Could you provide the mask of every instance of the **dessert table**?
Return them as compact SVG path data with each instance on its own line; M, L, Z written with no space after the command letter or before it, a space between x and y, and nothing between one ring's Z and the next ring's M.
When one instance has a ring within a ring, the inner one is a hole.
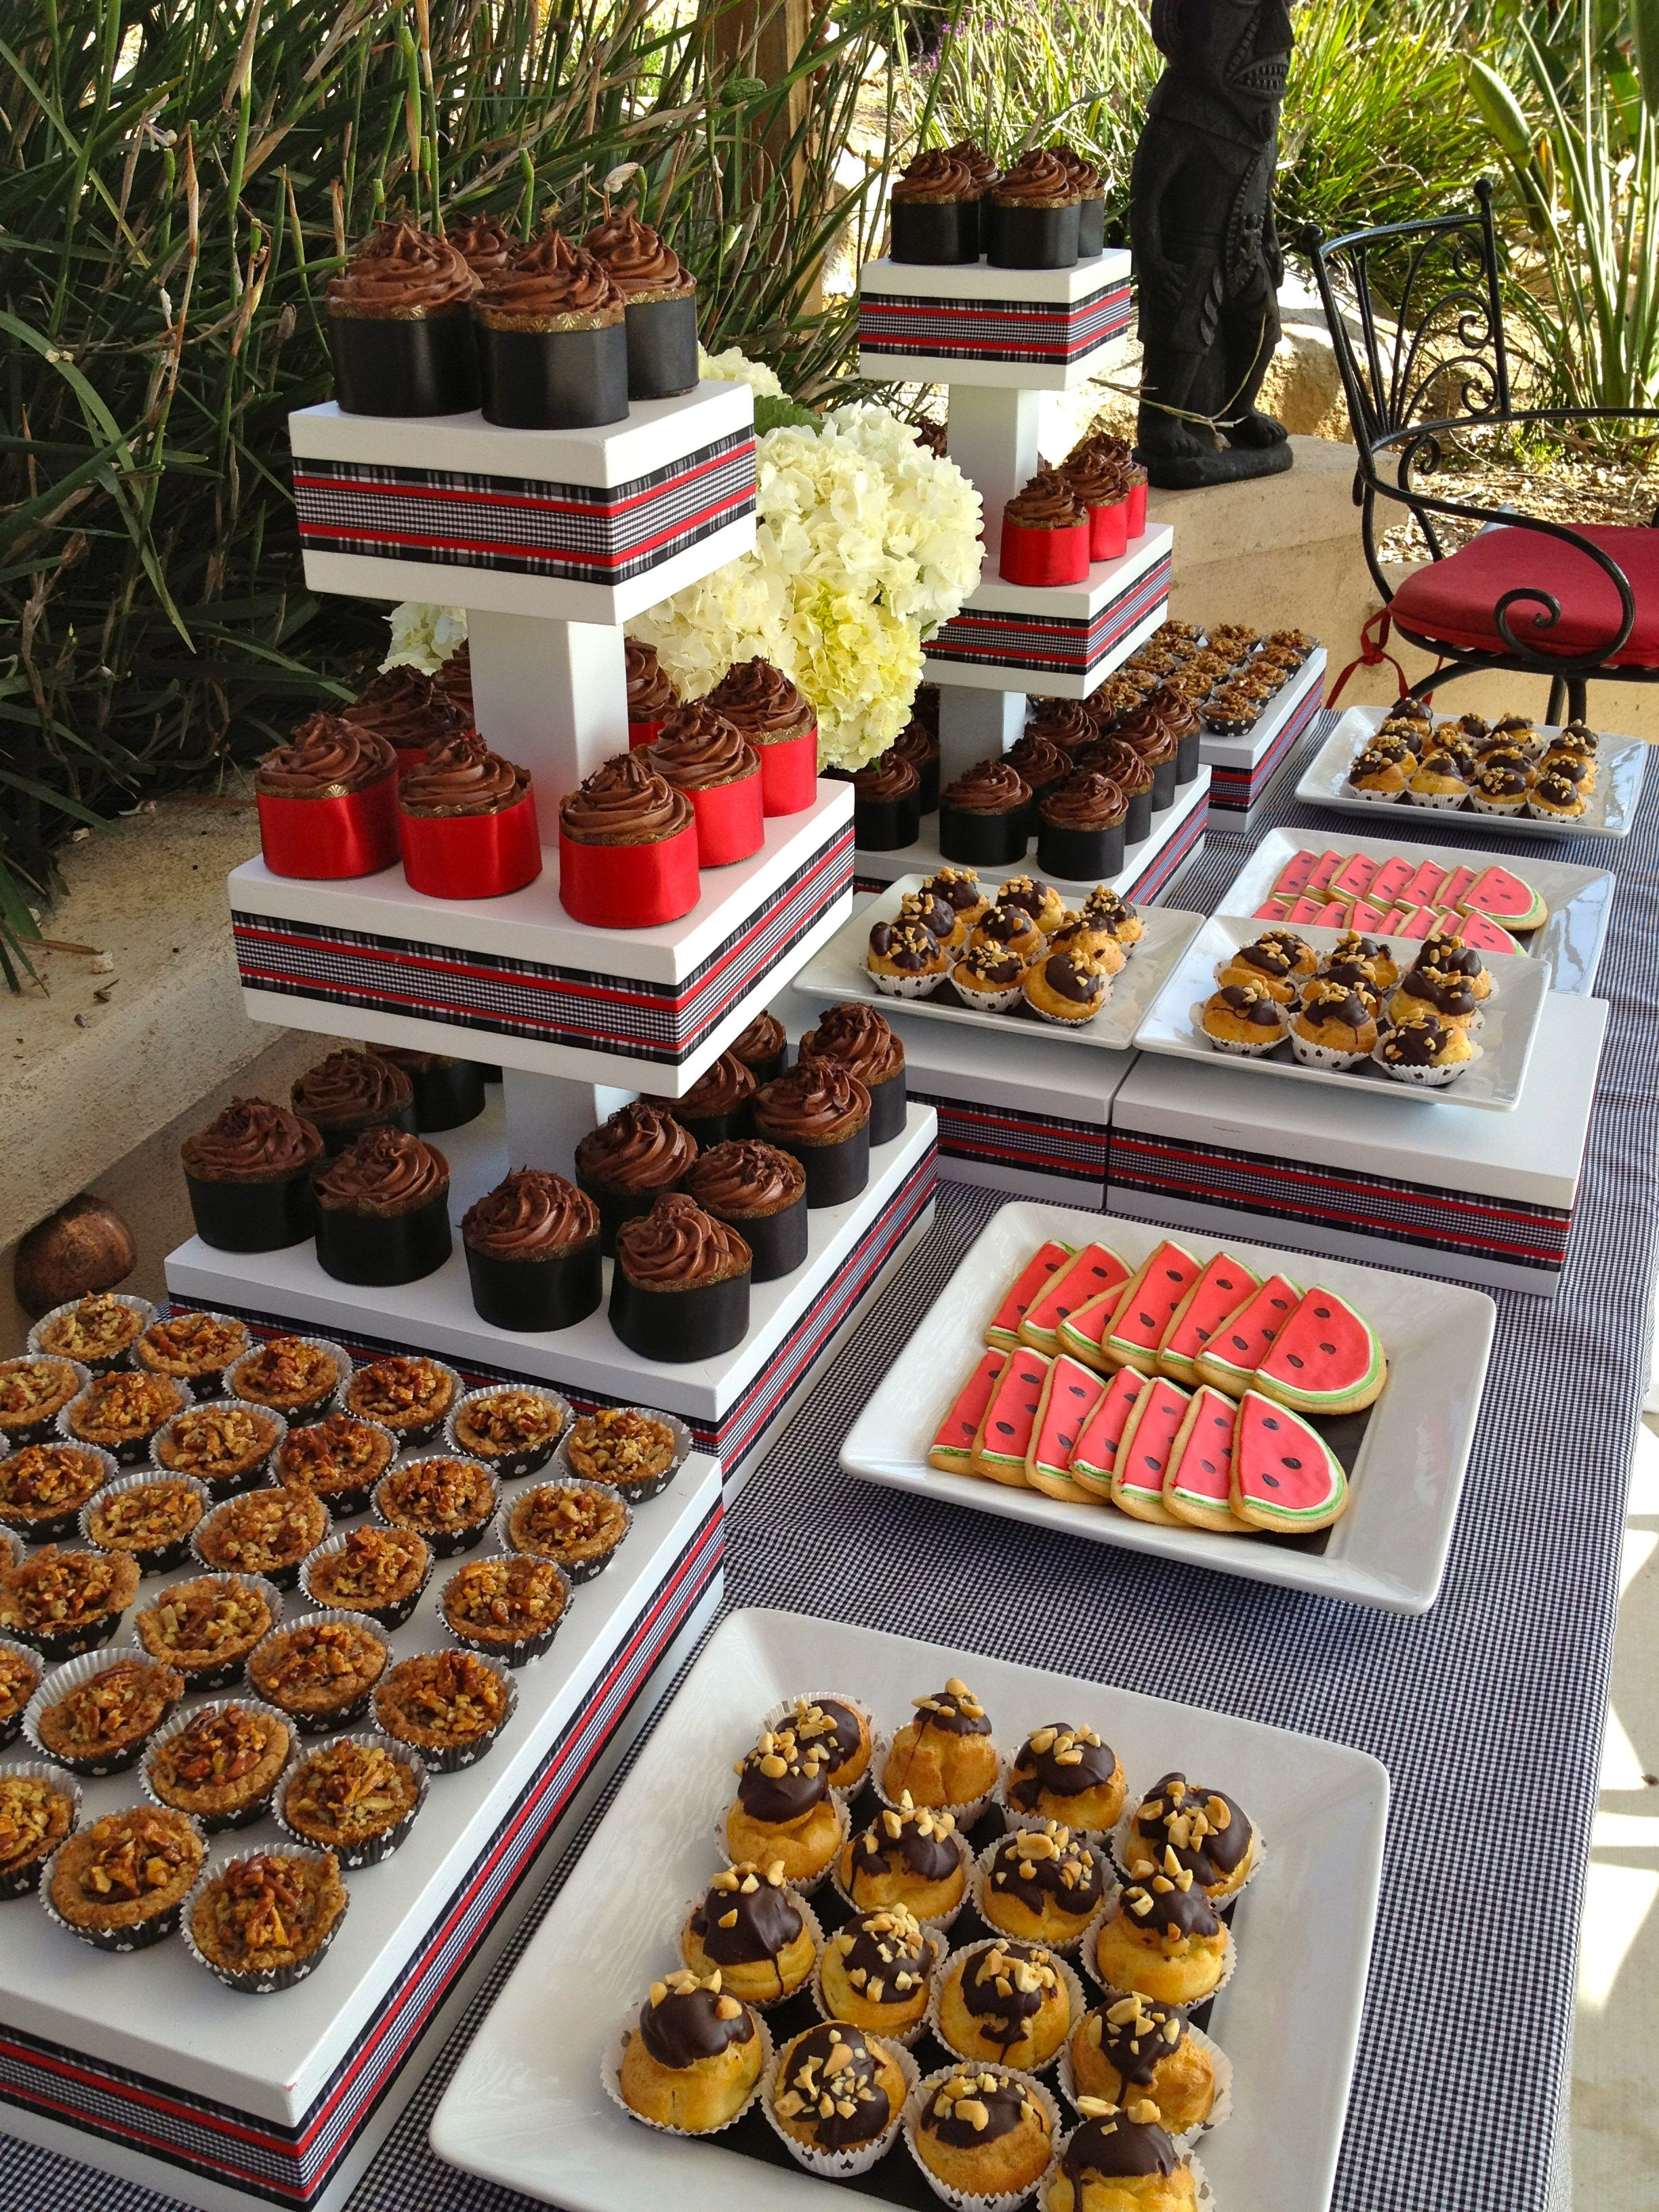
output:
M848 1480L838 1468L839 1443L896 1352L1003 1195L945 1184L933 1230L825 1371L799 1421L728 1507L727 1606L779 1606L948 1642L1337 1739L1376 1755L1392 1778L1392 1818L1369 1996L1334 2205L1341 2212L1427 2212L1466 2201L1538 2212L1565 2203L1565 2127L1579 1916L1615 1621L1624 1498L1649 1358L1649 1305L1659 1224L1659 1111L1652 1008L1659 986L1659 788L1651 781L1615 866L1620 881L1596 989L1613 1008L1584 1184L1561 1294L1552 1303L1500 1290L1492 1364L1443 1594L1428 1615L1405 1619L1085 1544ZM439 2164L425 2130L458 2057L580 1846L580 1838L351 2198L354 2212L506 2212L526 2201ZM40 2212L161 2212L166 2200L10 2139L0 2138L0 2201ZM1182 907L1208 909L1246 856L1245 841L1213 834L1176 895ZM1252 826L1285 822L1318 835L1319 815L1285 796L1288 775ZM1436 836L1482 848L1478 828L1440 817ZM549 1989L549 2003L580 2002L580 1990ZM1577 840L1550 856L1591 860Z

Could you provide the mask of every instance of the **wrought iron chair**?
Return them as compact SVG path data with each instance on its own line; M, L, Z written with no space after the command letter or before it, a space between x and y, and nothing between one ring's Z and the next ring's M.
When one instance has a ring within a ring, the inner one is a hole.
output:
M1583 716L1588 681L1659 682L1659 527L1564 524L1436 495L1423 488L1453 442L1484 431L1613 419L1659 425L1659 410L1632 409L1534 410L1513 406L1489 182L1479 182L1475 210L1327 239L1316 225L1303 229L1298 241L1311 262L1339 365L1359 461L1355 483L1366 561L1395 629L1447 664L1411 687L1420 695L1482 670L1540 675L1551 682L1547 720ZM1402 507L1413 516L1430 557L1395 587L1386 576L1378 553L1378 501ZM1456 516L1483 526L1468 544L1448 550L1436 520ZM1394 307L1385 325L1372 286L1381 264Z

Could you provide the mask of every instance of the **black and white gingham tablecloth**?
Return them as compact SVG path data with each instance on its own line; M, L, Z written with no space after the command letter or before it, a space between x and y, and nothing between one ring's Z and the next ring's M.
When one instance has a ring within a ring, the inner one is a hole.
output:
M1552 1303L1500 1291L1494 1355L1443 1594L1428 1616L1410 1620L1175 1565L849 1483L838 1473L839 1441L1001 1196L944 1185L934 1230L823 1377L798 1422L732 1509L726 1604L783 1606L935 1639L1328 1736L1376 1754L1393 1780L1390 1837L1365 2014L1334 2212L1542 2212L1563 2201L1556 2133L1563 2134L1580 1907L1614 1627L1624 1501L1648 1362L1659 1201L1659 775L1650 774L1635 830L1623 843L1553 842L1546 856L1615 868L1620 880L1596 989L1613 1009L1573 1240L1561 1295ZM440 2165L426 2145L427 2123L459 2056L599 1817L595 1813L350 2199L350 2212L529 2212L526 2200ZM173 2212L172 2202L10 2139L0 2139L0 2206L33 2212ZM1239 866L1244 843L1213 836L1171 902L1208 909ZM1261 804L1255 824L1319 824L1317 814L1276 794ZM1501 855L1518 866L1547 850L1516 840ZM1329 727L1325 715L1293 757L1296 773ZM1440 817L1431 842L1480 842Z

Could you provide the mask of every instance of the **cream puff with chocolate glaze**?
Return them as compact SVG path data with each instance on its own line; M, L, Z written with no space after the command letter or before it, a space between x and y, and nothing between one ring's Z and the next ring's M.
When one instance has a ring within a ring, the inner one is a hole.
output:
M994 902L981 888L976 872L969 867L945 866L926 879L921 889L949 903L964 930L970 931L988 910Z
M724 2127L741 2112L764 2069L765 2042L750 2008L723 1989L718 1972L704 1980L688 1972L676 1972L653 1984L626 2040L617 2086L628 2107L643 2118L682 2133L705 2133Z
M888 2048L843 2022L822 2022L794 2037L781 2053L771 2093L771 2114L787 2141L809 2153L832 2154L863 2151L896 2130L908 2092L906 2076Z
M889 1748L879 1780L883 1796L894 1804L906 1793L915 1805L931 1808L962 1806L977 1802L994 1786L998 1772L998 1755L984 1707L960 1679L952 1676L939 1693L915 1698L915 1717L897 1731Z
M1026 1740L1013 1759L1004 1796L1011 1814L1058 1820L1075 1830L1109 1833L1121 1815L1127 1790L1123 1769L1114 1750L1091 1728L1059 1722L1036 1729Z
M1026 964L1042 951L1045 942L1043 933L1033 917L1023 908L998 903L981 915L969 935L968 947L987 946L998 951L1012 953Z
M1051 2162L1054 2139L1051 2111L1018 2072L1005 2067L964 2067L927 2083L910 2136L915 2156L929 2177L955 2196L1018 2200L1037 2184Z
M969 1850L951 1813L915 1807L905 1794L895 1806L883 1807L867 1829L842 1846L837 1863L838 1885L848 1901L860 1912L902 1905L921 1922L942 1921L958 1909L968 1890Z
M1134 907L1109 885L1100 884L1089 894L1081 910L1084 921L1109 929L1118 941L1129 948L1140 940L1145 926Z
M1054 1959L1045 1947L1000 1937L964 1949L951 1959L941 1984L936 2013L939 2036L954 2054L967 2060L996 2062L1033 2071L1047 2064L1066 2039L1072 2027L1071 1991Z
M1224 1900L1242 1889L1257 1864L1258 1840L1251 1821L1238 1803L1218 1790L1189 1783L1184 1773L1174 1770L1159 1779L1136 1808L1131 1818L1122 1855L1123 1870L1135 1880L1152 1871L1170 1871L1167 1856L1172 1852L1176 1867L1192 1872L1212 1900Z
M781 1861L764 1868L745 1861L714 1875L702 1901L693 1907L680 1933L680 1948L688 1966L702 1978L717 1970L731 1995L755 2003L771 2003L790 1995L809 1978L817 1955L810 1924L799 1901L783 1880Z
M1129 1884L1099 1926L1095 1939L1097 1968L1107 1986L1121 1995L1136 1993L1165 2004L1188 2008L1210 1996L1226 1974L1230 1937L1197 1879L1183 1867L1172 1874L1155 1873Z
M1078 2099L1090 2097L1120 2105L1148 2099L1157 2107L1163 2125L1177 2135L1206 2123L1217 2099L1215 2068L1208 2049L1194 2039L1186 2016L1176 2008L1152 2003L1136 1993L1097 2006L1078 2026L1070 2041L1073 2082Z
M1218 984L1254 984L1282 1006L1292 1006L1298 992L1292 956L1282 945L1264 937L1235 949L1225 961L1218 963L1214 973Z
M1048 941L1051 952L1067 951L1078 954L1113 978L1127 965L1129 949L1101 923L1086 921L1080 912L1067 909Z
M1000 1934L1062 1949L1078 1940L1103 1899L1105 1877L1103 1855L1060 1822L1048 1820L1018 1826L992 1845L984 1861L978 1901L981 1918Z
M835 2019L878 2034L904 2039L921 2025L926 2014L933 1972L945 1952L945 1939L923 1927L906 1906L895 1905L862 1913L826 1941L820 1965L817 1986L823 2008Z
M1029 915L1046 937L1059 926L1065 910L1063 901L1055 888L1026 874L1005 878L998 888L997 901L1000 905L1015 907Z
M1159 2119L1158 2107L1148 2099L1133 2100L1126 2110L1091 2097L1078 2100L1083 2123L1073 2131L1042 2197L1043 2212L1197 2212L1198 2182L1186 2158Z
M843 1820L829 1787L830 1752L823 1743L800 1744L791 1729L763 1731L753 1750L737 1765L738 1795L725 1817L725 1837L732 1863L781 1864L783 1880L795 1883L815 1882L828 1870L843 1838Z
M851 1790L861 1781L868 1767L873 1748L868 1716L846 1698L796 1697L785 1725L792 1729L802 1747L816 1747L827 1750L830 1759L828 1778L831 1790Z

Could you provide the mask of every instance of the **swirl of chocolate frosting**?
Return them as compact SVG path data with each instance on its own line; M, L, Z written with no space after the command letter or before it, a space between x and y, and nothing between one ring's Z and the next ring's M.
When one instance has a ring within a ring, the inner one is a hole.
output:
M854 1002L836 1006L820 1016L817 1027L802 1035L799 1049L803 1057L823 1057L840 1060L867 1085L884 1081L899 1073L905 1066L903 1046L884 1016L873 1007Z
M1176 735L1161 720L1139 723L1138 715L1130 717L1122 726L1117 741L1126 744L1150 766L1156 768L1174 759L1178 745Z
M831 1941L831 1947L842 1954L846 1977L868 2002L896 2004L908 2002L937 1962L944 1948L941 1941L925 1931L906 1907L891 1905L854 1918Z
M665 1111L640 1099L615 1111L603 1124L580 1139L574 1153L578 1173L593 1183L635 1193L665 1190L682 1178L698 1153L695 1138Z
M1009 2134L1027 2120L1048 2132L1048 2118L1017 2076L991 2069L969 2069L939 2086L929 2098L917 2123L921 2130L952 2148L983 2145Z
M185 1139L180 1152L186 1171L199 1180L220 1182L264 1182L307 1170L321 1153L324 1140L313 1124L262 1098L235 1098L206 1126Z
M720 1966L775 1960L799 1938L805 1923L796 1901L781 1878L754 1862L744 1861L714 1875L689 1923L708 1960Z
M1219 1790L1191 1783L1181 1771L1172 1771L1158 1779L1134 1811L1131 1842L1146 1845L1159 1868L1164 1865L1164 1851L1173 1850L1177 1863L1206 1888L1231 1876L1244 1861L1253 1844L1253 1826L1237 1802ZM1139 1874L1140 1865L1132 1863L1129 1871Z
M885 1807L852 1845L852 1872L854 1879L860 1869L874 1875L906 1869L925 1883L946 1880L963 1863L965 1847L951 1814L913 1806L906 1792L897 1808Z
M870 951L902 971L920 974L935 968L939 957L939 944L930 933L917 926L879 922L872 927L868 939Z
M1084 2203L1085 2185L1091 2179L1125 2179L1146 2175L1171 2176L1182 2170L1184 2160L1170 2135L1156 2119L1131 2119L1126 2112L1109 2108L1104 2113L1091 2112L1069 2139L1061 2162L1061 2170L1072 2185L1075 2204Z
M342 714L340 718L360 730L374 732L397 750L423 749L470 729L471 723L438 686L435 678L408 665L398 665L378 673Z
M623 1224L617 1235L617 1258L630 1282L681 1286L718 1283L747 1272L753 1261L749 1245L733 1227L709 1214L685 1193L669 1193L657 1199L649 1212Z
M1036 1830L1018 1830L1001 1839L993 1853L988 1881L999 1893L1015 1898L1035 1914L1052 1904L1068 1916L1081 1920L1091 1917L1103 1896L1104 1874L1100 1856L1062 1826L1049 1820Z
M483 211L463 217L447 233L450 242L480 279L505 267L517 250L520 241L495 216Z
M881 2058L856 2028L828 2021L800 2034L788 2045L779 2071L773 2107L779 2114L810 2136L816 2148L828 2152L868 2144L887 2129L892 2109L886 2090L881 2085Z
M754 1111L757 1127L780 1135L808 1141L823 1141L858 1127L867 1121L871 1106L870 1093L861 1080L838 1060L817 1059L798 1063L762 1088L757 1095Z
M1126 466L1115 457L1096 451L1077 457L1069 457L1061 465L1060 471L1079 501L1085 507L1111 506L1127 496L1131 483Z
M313 1188L322 1203L380 1214L407 1212L441 1196L448 1189L448 1164L441 1152L404 1130L382 1124L366 1130L315 1176Z
M530 327L596 327L623 319L623 299L604 267L591 253L573 246L558 230L549 229L517 248L508 265L489 274L477 305L480 319L489 325L507 329Z
M920 776L916 767L894 748L859 769L851 778L856 798L869 802L890 802L909 799L920 792Z
M295 1114L325 1125L363 1119L368 1115L393 1113L406 1106L413 1093L410 1079L400 1068L374 1053L342 1048L330 1054L305 1071L291 1085L291 1104Z
M799 1197L805 1187L805 1170L799 1160L774 1146L757 1139L731 1139L702 1152L686 1176L686 1189L700 1206L724 1218L774 1212Z
M1119 785L1097 770L1078 769L1048 792L1039 808L1042 820L1055 826L1087 830L1109 830L1127 817L1127 800Z
M996 204L1006 207L1054 207L1074 204L1082 197L1073 181L1070 167L1051 149L1030 148L993 188L992 197Z
M1066 167L1073 183L1073 188L1080 199L1100 198L1104 191L1102 177L1097 167L1066 142L1060 142L1049 149Z
M1334 1022L1358 1029L1371 1018L1370 1009L1360 997L1348 987L1328 978L1319 978L1308 983L1303 992L1303 1014L1311 1023Z
M1123 2087L1151 2087L1159 2063L1188 2038L1189 2022L1178 2008L1155 2002L1136 1993L1106 2005L1095 2016L1100 2052L1119 2075Z
M1118 736L1099 739L1094 746L1085 749L1076 756L1076 767L1106 775L1130 799L1152 790L1154 777L1152 763L1139 751Z
M446 739L409 770L399 786L398 802L402 812L419 817L472 817L500 812L521 800L531 786L527 771L490 750L477 732L468 732Z
M639 2031L648 2053L659 2064L674 2070L686 2069L699 2061L720 2055L731 2045L749 2044L757 2033L753 2014L746 2005L724 1996L713 1985L699 1983L690 1974L678 1974L656 1985L639 2014Z
M747 1066L729 1051L719 1056L679 1100L652 1096L647 1102L669 1117L692 1121L734 1113L753 1098L757 1086L755 1077Z
M1009 1805L1018 1811L1034 1812L1042 1795L1076 1796L1109 1782L1118 1768L1116 1753L1093 1729L1061 1722L1047 1725L1029 1736L1014 1759L1006 1794Z
M963 140L945 150L965 165L974 180L976 188L981 195L996 181L1001 173L995 161L990 155L970 140Z
M961 1978L961 1992L965 2009L975 2020L984 2039L1006 2051L1024 2036L1032 2020L1064 1988L1048 1951L1027 1942L1002 1937L965 1960Z
M439 690L470 726L475 720L471 682L470 645L464 641L441 665L434 679Z
M896 757L919 769L939 758L940 749L939 735L918 718L913 718L897 735L885 757Z
M786 1048L787 1034L781 1021L769 1012L763 1012L751 1021L729 1048L732 1054L749 1066L767 1063Z
M428 234L404 220L385 222L372 238L329 283L325 299L329 313L349 319L404 320L464 313L479 289L479 281L452 240Z
M941 794L941 805L962 811L989 815L1010 813L1027 807L1030 804L1031 791L1018 770L1009 764L1005 757L978 763L948 786Z
M654 769L645 757L652 749L645 748L611 757L562 800L560 811L562 832L578 842L599 845L623 845L659 842L693 828L692 802Z
M892 185L890 197L895 202L940 203L977 200L981 189L967 162L953 149L926 149L915 155Z
M1085 522L1085 513L1066 480L1054 470L1040 468L1004 507L1004 521L1019 527L1048 529L1075 526Z
M592 1242L599 1231L599 1211L592 1200L562 1175L544 1169L526 1167L512 1170L466 1211L461 1224L465 1241L471 1249L496 1258L535 1260L562 1255Z
M1384 1059L1398 1065L1410 1066L1432 1066L1439 1065L1453 1032L1433 1015L1421 1015L1397 1024L1384 1035L1377 1048Z
M746 662L733 664L707 696L708 703L756 743L800 734L813 719L813 708L791 679L768 660L757 655Z
M681 703L678 690L660 665L657 650L647 642L629 637L624 640L628 713L629 720L660 720Z
M1178 738L1195 732L1200 726L1200 717L1190 696L1176 684L1167 681L1158 685L1143 702L1136 719L1142 715L1159 722Z
M588 233L583 241L584 249L600 264L625 301L630 298L657 300L696 292L696 280L655 229L641 223L631 210L613 215Z
M1073 764L1069 752L1041 732L1027 728L1003 757L1019 772L1037 797L1071 773Z
M800 1744L792 1729L763 1730L751 1751L738 1765L739 1805L750 1818L768 1826L783 1826L799 1819L828 1799L830 1755L826 1746Z
M1024 729L1027 736L1040 735L1070 754L1097 741L1100 734L1097 724L1083 701L1046 697L1038 699Z
M335 714L318 711L296 729L292 742L264 757L256 771L255 792L266 796L305 799L337 797L360 791L396 770L396 757L386 738Z
M657 741L647 750L652 764L675 788L683 791L710 789L760 773L759 757L733 724L702 700L673 708L665 717Z

